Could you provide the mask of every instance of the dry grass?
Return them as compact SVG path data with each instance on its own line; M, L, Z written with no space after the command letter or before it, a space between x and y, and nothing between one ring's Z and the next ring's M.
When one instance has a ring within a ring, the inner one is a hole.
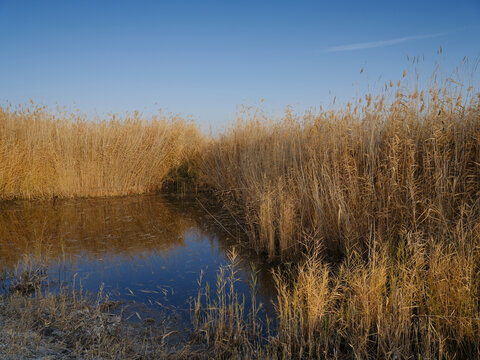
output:
M368 263L357 253L352 253L336 268L322 260L319 249L312 249L302 264L285 265L275 273L277 284L276 318L272 324L262 323L255 297L257 284L254 270L250 282L252 290L252 307L246 308L244 299L238 295L236 285L239 280L239 259L235 249L228 253L229 264L220 268L215 286L201 288L192 309L191 339L171 344L168 340L173 330L168 328L134 328L117 315L108 314L110 304L101 291L94 301L80 293L63 292L56 295L41 290L46 281L44 268L32 258L26 258L13 277L6 273L0 279L9 282L9 296L0 297L0 355L7 358L49 356L56 358L136 358L261 359L322 358L326 359L381 358L399 359L416 358L434 359L453 358L477 358L480 350L479 284L478 275L480 261L480 228L469 234L455 233L455 237L475 237L478 246L472 251L459 252L454 246L441 246L432 239L419 239L417 234L404 233L404 244L391 253L382 245L375 245Z
M81 291L61 288L58 293L50 292L46 274L42 263L30 257L26 257L13 272L6 273L3 279L3 293L0 293L0 358L5 359L120 359L150 359L167 358L174 347L168 345L168 338L173 333L168 325L152 327L146 323L142 328L126 321L122 311L113 311L120 307L118 303L109 301L108 297L102 290L94 297ZM175 358L185 358L185 353L188 349L188 344L184 344L179 350L175 351Z
M165 311L164 320L160 323L146 319L140 325L127 320L134 315L123 312L121 303L111 301L101 288L95 297L80 290L61 287L57 293L50 291L47 273L42 261L30 256L24 257L15 270L2 273L0 279L0 359L35 359L39 358L56 359L211 359L266 357L260 345L262 331L257 316L259 309L256 304L255 292L252 292L252 308L245 311L245 300L239 297L236 286L240 269L238 254L234 250L229 253L230 264L219 268L218 279L210 295L210 288L199 280L199 293L192 309L191 330L178 330L176 315ZM256 288L256 277L253 273L250 286Z
M480 99L469 92L465 97L457 89L437 88L428 91L404 93L404 87L399 87L388 106L385 95L374 101L367 95L367 104L361 107L361 102L337 112L308 113L301 118L287 111L285 117L277 121L265 118L261 113L249 114L218 139L213 141L201 151L202 159L199 165L203 170L203 180L219 191L222 200L233 200L234 207L241 207L252 238L259 250L265 250L272 256L295 253L307 239L323 243L327 248L345 253L354 249L364 250L380 235L384 242L394 243L400 240L399 234L406 229L412 232L422 231L429 234L444 234L462 217L465 226L471 226L478 218L480 191Z
M462 91L463 86L448 81L427 91L407 90L409 84L400 82L387 93L374 99L369 95L343 110L313 113L300 117L288 110L281 120L268 119L260 112L250 113L246 111L233 127L202 150L199 167L203 169L203 180L215 188L219 197L235 214L239 214L254 247L271 258L302 259L297 266L280 268L276 273L278 293L277 311L279 326L277 339L270 344L273 356L283 358L477 358L480 353L480 97L470 89Z
M143 193L160 189L169 174L187 160L187 154L195 153L195 146L201 137L194 125L177 117L158 116L148 120L142 119L139 113L128 114L120 118L114 116L110 119L98 122L88 121L85 115L77 113L56 117L43 108L32 106L16 109L0 108L0 199L21 198L81 197L90 196L111 196Z
M358 256L349 256L336 271L317 257L311 257L295 269L296 280L287 279L284 273L276 273L279 292L277 310L280 325L276 347L284 357L317 358L387 358L394 359L423 358L433 359L454 358L477 358L480 353L480 293L479 272L480 254L479 250L460 252L450 245L443 246L435 243L434 239L423 239L414 234L405 234L405 243L393 254L389 254L385 246L378 246L367 263ZM479 234L477 229L476 237L477 247Z
M210 354L220 357L241 356L276 358L424 359L477 358L480 354L480 96L461 84L448 80L423 91L402 81L388 92L373 99L370 94L339 111L310 112L301 117L288 110L281 120L268 119L260 112L244 112L242 118L220 137L206 141L195 155L195 169L201 182L215 189L220 200L239 216L236 220L248 233L252 246L272 259L283 259L284 263L277 271L277 336L266 341L251 337L257 327L254 315L249 325L243 321L246 316L242 302L233 290L236 274L233 266L220 273L215 300L206 295L203 311L201 300L196 304L197 329L214 348ZM13 112L4 109L0 114L0 193L3 198L108 195L144 192L158 188L169 172L181 164L187 153L192 154L185 139L196 132L180 120L144 122L135 117L96 124L78 120L57 120L40 109ZM295 265L286 264L293 258Z
M199 342L207 344L208 358L229 358L240 357L248 358L262 353L261 343L264 332L258 314L260 310L256 297L257 285L257 277L254 270L249 283L251 291L251 305L248 309L245 303L246 299L239 296L236 285L239 280L240 264L237 252L234 248L226 253L230 264L221 266L217 273L217 280L212 293L209 283L201 288L193 304L192 318L194 334ZM201 276L198 285L203 286ZM264 324L265 328L269 324Z

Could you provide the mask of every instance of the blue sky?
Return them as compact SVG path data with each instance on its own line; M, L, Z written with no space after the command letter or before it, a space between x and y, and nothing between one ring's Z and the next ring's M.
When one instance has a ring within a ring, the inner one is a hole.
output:
M282 112L288 104L299 112L318 105L328 106L334 96L343 103L370 89L375 92L385 81L400 79L404 69L412 69L405 56L421 56L426 59L417 67L422 75L430 75L436 63L440 63L445 74L452 72L466 55L472 63L480 54L480 1L180 1L18 1L0 0L0 104L21 104L29 100L55 108L56 104L75 107L88 114L104 114L138 110L150 114L161 108L171 112L192 115L204 128L224 126L233 121L238 105L260 106L270 113ZM441 45L444 55L436 54Z

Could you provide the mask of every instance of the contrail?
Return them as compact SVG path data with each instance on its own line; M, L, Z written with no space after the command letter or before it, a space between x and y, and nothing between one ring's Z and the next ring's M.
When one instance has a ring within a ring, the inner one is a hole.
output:
M333 52L350 51L366 49L384 47L407 42L415 40L425 39L439 37L450 33L452 32L444 32L440 33L421 35L417 35L399 38L386 40L358 43L346 45L332 47L325 49L325 52L329 53Z

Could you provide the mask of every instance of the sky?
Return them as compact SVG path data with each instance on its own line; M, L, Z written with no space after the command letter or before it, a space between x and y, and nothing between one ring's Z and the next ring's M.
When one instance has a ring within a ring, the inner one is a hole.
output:
M376 91L387 81L400 79L404 70L413 68L407 57L421 56L422 61L416 68L422 76L430 76L438 63L446 74L454 71L466 56L472 64L480 55L480 0L434 1L300 1L140 1L36 1L0 0L0 106L23 104L30 100L53 109L58 106L78 109L92 117L138 110L148 115L159 110L193 117L204 129L224 127L233 121L240 106L260 107L268 113L277 114L290 105L298 112L317 106L329 107L334 97L342 104L368 91Z

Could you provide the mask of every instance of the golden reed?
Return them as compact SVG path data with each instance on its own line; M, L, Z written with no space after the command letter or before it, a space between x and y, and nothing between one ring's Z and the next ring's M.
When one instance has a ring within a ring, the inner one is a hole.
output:
M371 94L339 111L310 112L301 117L288 110L282 119L274 121L257 112L246 111L231 128L200 151L199 167L203 170L203 181L216 188L221 199L241 217L254 247L272 258L296 259L296 266L282 266L276 272L278 296L276 307L279 334L270 344L269 357L278 358L425 359L476 358L480 357L480 96L471 89L462 91L462 85L449 81L425 91L408 90L404 83L390 84L391 92L373 99Z
M230 129L218 137L204 140L192 125L176 118L144 121L137 115L97 123L84 121L82 117L58 119L39 108L0 111L0 198L21 198L115 195L146 192L158 189L171 171L188 161L195 164L196 181L216 190L219 198L239 216L238 223L244 227L254 248L274 259L296 259L295 265L284 264L276 270L278 296L276 304L277 334L258 355L273 358L429 358L478 358L480 354L480 97L470 89L464 90L463 85L450 80L423 91L404 83L390 84L390 92L374 98L370 95L337 111L310 112L301 117L288 110L281 120L268 119L260 112L246 113Z
M13 110L9 108L0 108L0 198L41 198L64 197L111 196L143 193L159 189L169 173L180 165L189 152L193 151L191 144L196 142L198 133L194 125L177 117L168 118L159 116L146 120L136 113L119 118L114 116L109 120L97 122L87 121L84 115L75 113L57 117L49 113L44 108L31 106Z

